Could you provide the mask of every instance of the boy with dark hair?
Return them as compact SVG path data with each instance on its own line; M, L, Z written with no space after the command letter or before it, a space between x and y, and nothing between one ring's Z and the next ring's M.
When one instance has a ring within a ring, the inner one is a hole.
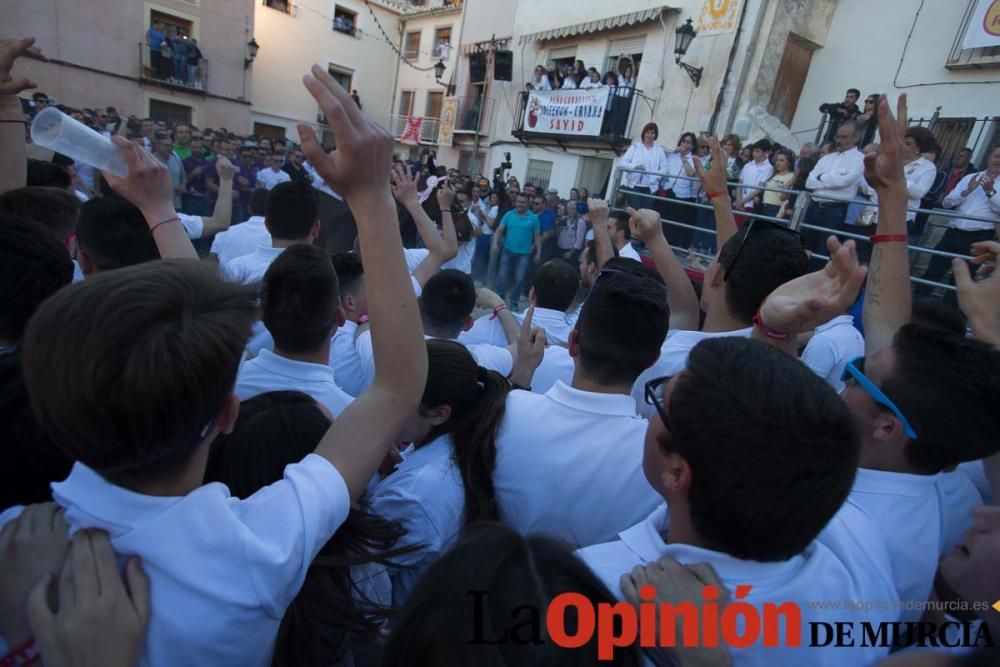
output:
M660 500L643 480L640 462L646 423L637 413L629 392L636 377L656 360L668 328L669 314L663 282L655 272L632 260L616 259L608 263L599 274L569 340L569 352L575 367L570 387L559 380L544 394L515 390L508 396L505 415L498 436L494 482L501 521L522 533L544 532L580 547L612 538L621 530L645 517Z
M81 267L85 275L161 259L156 243L140 210L131 203L116 197L101 197L90 200L82 206L77 231L78 253Z
M342 252L333 256L332 261L340 285L341 305L345 315L345 320L342 326L337 329L331 341L329 364L334 371L337 383L350 396L358 396L365 388L365 371L357 350L356 341L359 326L368 321L368 307L363 265L360 258L352 252Z
M340 306L338 279L328 254L314 245L298 244L287 249L269 266L261 284L261 307L263 323L273 339L273 350L261 349L257 357L242 364L237 380L235 392L242 401L270 391L295 390L310 395L336 418L353 399L336 384L334 369L329 366L331 338L344 321L344 313Z
M49 187L36 187L32 186L10 190L0 195L0 214L24 217L37 221L52 231L56 238L65 245L75 233L81 206L79 199L64 189Z
M632 235L630 230L628 214L620 211L612 211L609 216L608 229L614 247L617 252L617 256L628 258L637 261L641 261L639 254L632 245Z
M289 246L299 243L312 244L319 234L318 199L316 192L309 184L299 181L278 184L268 193L265 224L271 240L269 244L260 244L252 253L233 259L224 266L223 273L228 279L245 283L255 283L261 280L269 265Z
M218 433L232 429L240 403L231 391L255 313L255 289L218 280L215 268L187 260L155 262L101 274L60 292L36 312L25 337L25 376L35 411L45 431L78 460L68 479L53 489L72 532L93 527L107 531L118 557L139 556L150 579L152 613L141 660L142 664L268 664L280 620L301 586L312 560L343 522L420 399L426 382L427 361L388 186L393 137L369 122L323 68L316 66L304 82L330 121L337 142L336 160L325 152L308 126L299 127L308 158L327 183L347 197L356 219L366 262L373 268L368 283L377 366L372 388L352 403L332 425L313 455L286 468L284 479L243 500L234 500L223 485L201 486L209 447Z
M853 648L809 647L809 622L893 621L899 611L879 606L876 610L819 609L814 600L879 600L889 604L898 599L888 581L890 566L876 526L856 507L843 505L854 479L860 446L848 412L833 390L802 364L756 341L732 337L701 341L692 351L686 368L676 376L651 381L647 394L656 409L646 432L643 465L646 478L666 502L640 523L621 532L615 541L587 547L576 552L617 596L632 569L669 556L684 565L710 566L729 592L745 585L749 594L741 599L759 609L764 603L797 605L802 624L779 623L777 644L766 646L759 638L752 645L732 651L734 665L765 664L868 665L889 650L860 642ZM796 629L801 648L789 647L791 627Z

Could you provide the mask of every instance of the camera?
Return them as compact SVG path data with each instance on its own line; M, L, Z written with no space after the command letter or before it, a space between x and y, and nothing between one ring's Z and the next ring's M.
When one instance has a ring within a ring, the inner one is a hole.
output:
M504 155L504 161L499 164L500 165L493 170L494 188L496 190L503 189L504 181L504 173L512 168L511 155L508 151Z

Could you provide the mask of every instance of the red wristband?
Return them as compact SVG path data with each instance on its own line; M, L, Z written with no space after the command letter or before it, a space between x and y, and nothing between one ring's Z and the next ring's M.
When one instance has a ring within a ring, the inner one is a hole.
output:
M719 191L711 192L706 194L707 198L711 200L715 198L728 195L728 191L722 190L724 191Z
M492 316L488 319L495 320L498 316L501 311L506 309L509 307L505 304L501 303L501 304L494 308Z
M905 234L890 234L880 235L876 234L871 237L871 243L876 244L886 242L908 242L910 238Z
M789 338L789 334L776 331L764 324L760 316L760 312L758 311L753 318L753 324L767 337L778 340L785 340Z
M0 667L21 667L40 663L41 655L34 638L32 638L9 651L6 656L0 658Z

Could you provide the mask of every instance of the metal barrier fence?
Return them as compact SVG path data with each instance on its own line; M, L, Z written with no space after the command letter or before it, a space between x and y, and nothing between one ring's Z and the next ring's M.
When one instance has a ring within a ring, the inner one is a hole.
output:
M755 190L774 192L796 196L795 203L787 219L734 209L734 215L750 219L761 219L785 225L796 231L810 231L820 233L825 240L831 233L841 239L852 238L860 243L869 243L869 237L863 230L874 230L875 226L857 226L858 232L816 225L806 221L806 213L813 202L831 202L877 208L877 202L858 198L848 201L819 197L806 190L795 190L760 185ZM1000 224L994 219L958 213L954 210L913 208L908 207L908 211L929 216L926 227L918 245L909 244L910 256L911 283L948 291L955 291L954 284L926 279L914 273L914 269L926 268L927 258L934 257L969 259L970 255L962 255L937 249L925 243L936 239L953 218ZM697 187L694 192L701 192L700 179L683 175L662 174L618 166L611 177L610 200L614 208L620 197L630 195L658 202L714 212L713 206L706 201L689 202L633 189L624 185L624 175L630 173L694 181ZM674 247L675 254L679 254L688 269L703 270L705 266L694 266L692 259L712 261L716 255L702 252L694 248L694 235L688 247ZM716 235L714 220L709 228L666 218L661 213L661 224L671 228L692 230L697 234ZM812 257L825 261L830 258L826 255L809 248ZM741 188L740 182L726 182L729 188Z

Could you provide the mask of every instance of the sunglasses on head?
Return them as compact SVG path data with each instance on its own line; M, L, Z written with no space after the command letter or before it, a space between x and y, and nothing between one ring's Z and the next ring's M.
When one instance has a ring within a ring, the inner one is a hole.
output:
M898 406L864 374L864 357L856 357L847 363L840 379L844 382L854 381L864 389L876 403L891 411L900 422L907 437L913 440L917 440L917 434Z
M670 431L670 420L665 408L664 401L666 388L673 376L666 376L654 379L646 383L644 388L645 402L655 408L661 419L666 429Z
M755 229L772 229L781 231L795 236L803 248L806 248L805 240L801 233L784 225L767 220L753 218L745 227L746 230L733 258L729 263L724 276L724 282L728 280L735 266Z

